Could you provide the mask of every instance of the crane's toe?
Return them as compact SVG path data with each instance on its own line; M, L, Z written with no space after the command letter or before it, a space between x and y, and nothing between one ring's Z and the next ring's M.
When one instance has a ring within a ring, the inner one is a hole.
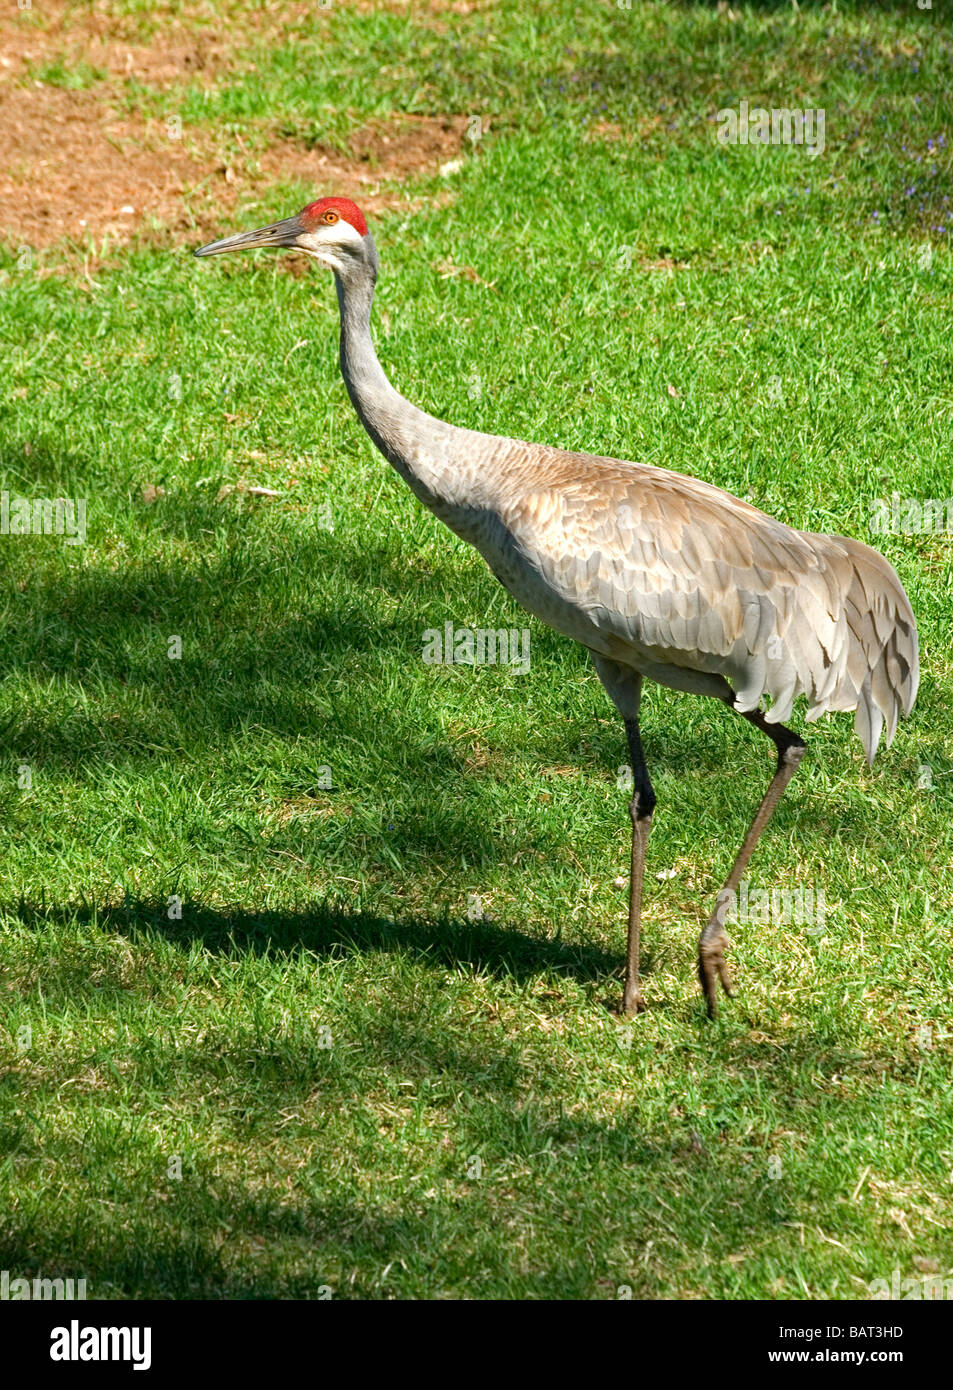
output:
M643 996L637 984L631 986L627 981L623 998L621 1012L624 1017L631 1018L644 1011L647 1007Z
M705 995L709 1018L717 1017L717 987L719 982L729 998L733 997L730 977L724 957L724 950L730 944L722 923L714 916L702 932L699 943L698 968L700 982Z

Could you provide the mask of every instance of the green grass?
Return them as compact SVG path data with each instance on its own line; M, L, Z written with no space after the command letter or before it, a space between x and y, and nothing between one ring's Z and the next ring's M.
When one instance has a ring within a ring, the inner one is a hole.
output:
M702 6L520 6L508 0L466 21L339 7L303 21L295 49L247 36L257 71L226 74L210 90L127 91L130 100L211 126L336 137L392 109L494 117L459 174L414 185L422 209L374 221L383 267L374 322L381 356L400 390L457 424L662 464L728 487L795 526L850 534L878 545L897 567L919 617L924 675L916 712L869 772L847 715L808 728L808 755L757 851L749 876L756 887L824 889L826 928L741 924L732 931L738 998L707 1023L694 977L695 940L771 770L765 740L712 704L648 687L642 733L659 800L651 842L644 929L647 1014L623 1026L605 1008L620 993L628 851L623 732L581 651L532 622L532 670L427 666L420 658L425 628L523 626L526 621L475 556L425 512L364 438L338 378L334 289L319 271L297 279L277 257L197 263L172 242L110 252L88 277L67 248L1 260L0 486L15 495L88 497L88 544L4 536L0 552L5 658L0 689L0 803L8 848L0 865L0 1268L88 1277L93 1296L521 1298L867 1298L872 1279L953 1271L953 1104L950 1100L953 752L950 535L873 535L874 497L949 497L953 404L947 216L952 127L941 10L757 7L732 20ZM827 108L828 151L814 164L798 149L722 149L714 139L713 112L743 99ZM261 188L238 227L289 214L313 190ZM436 272L448 256L486 283ZM281 490L274 503L248 496L252 484Z

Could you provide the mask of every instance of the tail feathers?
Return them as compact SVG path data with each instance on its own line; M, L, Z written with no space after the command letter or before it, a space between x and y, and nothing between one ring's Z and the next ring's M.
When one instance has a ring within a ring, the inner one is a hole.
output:
M837 536L836 541L846 549L851 568L850 582L844 597L843 617L847 627L848 646L845 676L852 690L837 693L851 696L847 709L856 706L854 729L863 744L868 764L872 765L885 727L887 747L892 742L900 713L909 714L916 698L919 680L918 636L911 606L894 568L876 551L856 541Z

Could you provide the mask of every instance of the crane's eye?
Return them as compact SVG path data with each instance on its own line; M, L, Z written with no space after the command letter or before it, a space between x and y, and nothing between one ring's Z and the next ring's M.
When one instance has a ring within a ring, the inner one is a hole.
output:
M328 210L323 214L322 221L328 225L334 225L339 219L339 214L338 214L332 210Z

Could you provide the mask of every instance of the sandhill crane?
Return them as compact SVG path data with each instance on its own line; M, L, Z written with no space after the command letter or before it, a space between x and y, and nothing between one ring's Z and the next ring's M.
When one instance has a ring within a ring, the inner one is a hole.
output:
M699 940L698 971L710 1015L715 1016L718 982L732 995L724 957L727 911L764 827L803 756L805 743L784 724L798 695L809 698L808 721L828 711L856 710L854 726L871 765L884 727L889 747L901 712L911 712L919 679L917 631L910 603L893 568L879 553L850 538L796 531L719 488L669 470L456 428L416 408L392 387L376 356L369 327L379 256L363 215L351 200L329 196L309 204L296 217L200 247L198 257L262 247L298 249L334 272L340 315L340 366L351 401L371 440L424 504L483 555L494 575L527 611L588 649L603 685L624 721L633 776L627 958L622 1012L628 1018L644 1008L639 975L640 920L646 851L656 800L641 747L639 715L643 677L679 691L717 698L773 740L778 765Z

